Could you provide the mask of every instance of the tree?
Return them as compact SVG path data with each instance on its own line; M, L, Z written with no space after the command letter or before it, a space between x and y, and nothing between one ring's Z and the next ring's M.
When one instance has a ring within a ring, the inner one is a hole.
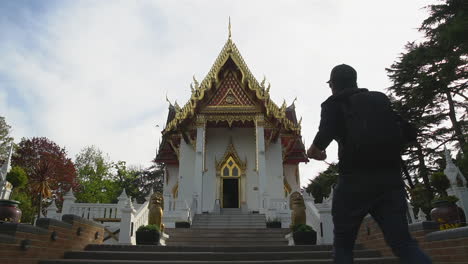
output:
M76 187L76 170L71 159L67 157L67 153L65 149L60 147L54 142L44 137L36 137L29 139L23 138L20 142L12 158L12 165L22 167L29 177L28 193L33 199L33 205L36 205L39 209L42 207L43 199L53 197L60 203L63 199L63 195L71 188Z
M156 192L163 193L164 177L164 164L154 164L149 167L144 169L142 169L137 171L137 177L135 183L139 191L135 197L139 203L143 202L146 196L148 196L151 191Z
M10 135L10 131L11 127L7 124L4 117L0 115L0 165L3 164L6 160L8 156L11 144L13 143L13 139Z
M82 149L75 159L75 163L78 173L77 179L79 186L75 193L78 202L97 203L111 203L116 201L118 196L120 187L112 175L112 162L110 162L108 157L104 156L101 150L94 146L89 146Z
M425 34L425 40L419 43L410 42L406 45L405 50L394 64L387 70L389 77L393 83L388 90L395 103L395 108L418 128L418 135L417 142L404 153L405 161L404 166L408 182L414 189L421 179L425 187L418 186L415 197L423 197L420 195L427 195L421 203L424 208L433 197L433 190L428 176L442 169L440 165L441 154L444 145L448 144L466 155L466 133L468 126L468 97L466 93L468 74L466 70L468 66L468 42L466 37L468 33L468 6L464 0L447 0L440 4L427 6L429 17L424 20L419 30Z
M333 184L337 183L338 173L338 164L333 163L324 171L318 174L318 176L311 180L307 187L305 189L306 192L311 194L314 198L316 203L321 203L326 196L327 198L330 194L331 188Z
M9 171L6 177L6 180L12 184L14 188L23 188L28 182L28 177L26 173L23 168L16 166L15 166L11 168L10 173Z
M450 187L450 182L447 177L443 172L436 172L431 175L431 183L435 190L442 196L448 196L448 195L446 190Z

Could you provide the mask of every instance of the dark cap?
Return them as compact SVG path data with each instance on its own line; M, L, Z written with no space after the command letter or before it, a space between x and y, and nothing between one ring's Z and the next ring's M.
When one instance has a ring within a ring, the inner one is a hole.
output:
M330 76L330 80L326 82L329 83L332 81L335 83L338 81L338 82L342 81L349 82L353 82L355 83L357 79L357 73L354 68L348 65L344 64L342 64L335 66L332 70Z

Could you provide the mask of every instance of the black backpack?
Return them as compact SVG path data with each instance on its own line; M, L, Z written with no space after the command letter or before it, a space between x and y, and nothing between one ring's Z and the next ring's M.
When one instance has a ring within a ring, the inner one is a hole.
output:
M390 101L386 95L380 92L370 91L365 91L352 94L342 102L345 124L345 131L343 141L343 152L344 158L349 165L356 167L380 167L400 159L400 154L405 142L401 123L396 113L392 110Z

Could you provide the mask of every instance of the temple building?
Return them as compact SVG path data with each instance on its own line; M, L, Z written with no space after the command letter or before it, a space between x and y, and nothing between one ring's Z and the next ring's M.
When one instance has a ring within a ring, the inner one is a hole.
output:
M170 103L166 126L162 132L162 138L155 161L165 165L164 193L165 205L164 212L167 217L170 212L189 208L197 214L222 212L223 208L238 208L243 212L265 213L277 201L285 201L290 192L300 190L299 163L308 162L301 136L301 121L297 120L294 103L288 107L284 101L280 107L269 97L270 85L257 81L247 66L230 36L206 77L199 83L194 77L189 101L182 107L177 104Z

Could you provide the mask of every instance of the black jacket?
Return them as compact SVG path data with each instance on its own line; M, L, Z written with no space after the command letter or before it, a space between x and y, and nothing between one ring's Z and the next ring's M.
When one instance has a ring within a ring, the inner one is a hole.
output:
M330 96L327 100L322 103L321 118L319 130L314 139L313 144L322 150L325 150L332 141L336 140L338 143L339 169L340 175L354 174L352 175L373 175L384 172L387 172L399 176L394 176L392 180L387 177L385 181L389 180L400 185L402 179L399 175L401 170L399 157L393 160L390 160L382 166L378 166L378 168L370 166L363 166L360 164L354 164L349 162L350 158L345 156L345 152L346 144L343 140L345 136L345 125L343 105L347 98L356 93L368 92L368 90L355 88L356 89L346 89L334 95ZM375 179L376 176L369 176Z

